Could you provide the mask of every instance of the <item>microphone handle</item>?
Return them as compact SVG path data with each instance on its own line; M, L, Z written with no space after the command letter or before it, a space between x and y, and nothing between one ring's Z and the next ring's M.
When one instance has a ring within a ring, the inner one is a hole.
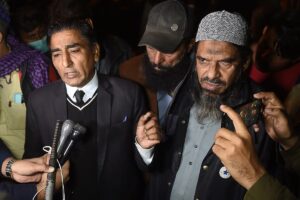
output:
M72 138L70 142L68 145L62 155L60 159L59 160L60 164L63 165L66 161L67 160L68 160L69 155L74 143L74 141Z
M57 120L55 128L55 130L53 138L52 146L49 163L49 166L51 166L55 168L54 172L52 172L48 173L47 178L47 182L45 196L45 200L52 200L54 191L56 174L56 166L57 148L58 139L60 136L62 122L59 120Z

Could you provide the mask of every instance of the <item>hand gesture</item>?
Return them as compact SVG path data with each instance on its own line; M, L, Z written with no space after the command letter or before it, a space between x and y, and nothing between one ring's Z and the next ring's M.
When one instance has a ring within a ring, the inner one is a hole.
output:
M147 112L146 114L141 116L138 122L136 133L136 139L138 143L142 148L147 149L151 148L157 144L160 143L161 139L161 131L156 115L151 112Z
M247 189L249 189L265 172L258 159L254 148L251 136L241 118L234 110L227 106L222 105L220 108L224 112L225 112L232 121L236 132L233 132L227 129L223 128L219 129L215 137L215 143L212 148L213 152L216 154L232 176L237 182Z
M280 143L283 148L287 150L288 149L292 147L297 141L298 137L296 135L292 134L292 130L290 127L289 122L287 118L286 113L282 104L275 94L271 92L262 92L254 94L254 98L261 99L263 103L265 106L263 113L265 121L265 127L268 134L273 140Z

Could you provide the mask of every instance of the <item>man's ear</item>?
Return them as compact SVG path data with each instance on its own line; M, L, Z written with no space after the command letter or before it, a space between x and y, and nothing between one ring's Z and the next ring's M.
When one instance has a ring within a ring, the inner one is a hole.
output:
M97 62L100 60L100 46L97 42L94 46L94 61Z

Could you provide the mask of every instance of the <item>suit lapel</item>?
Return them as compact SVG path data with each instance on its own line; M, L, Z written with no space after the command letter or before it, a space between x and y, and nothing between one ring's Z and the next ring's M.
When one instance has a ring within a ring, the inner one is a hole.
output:
M98 167L98 181L100 177L103 169L103 168L106 152L108 141L109 133L111 122L111 94L107 91L109 91L110 84L108 82L105 78L105 77L98 76L99 78L98 94L97 101L97 133L98 131L97 138L97 143L98 157L97 161Z

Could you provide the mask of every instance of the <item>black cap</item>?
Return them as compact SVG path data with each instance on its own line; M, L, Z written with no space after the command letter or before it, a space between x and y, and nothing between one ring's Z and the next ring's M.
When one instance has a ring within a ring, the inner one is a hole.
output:
M188 14L186 8L179 1L175 0L168 0L160 3L154 6L150 11L147 22L145 31L138 45L139 46L143 46L148 45L162 52L167 53L171 53L175 51L183 39L191 37L191 24L188 20Z

